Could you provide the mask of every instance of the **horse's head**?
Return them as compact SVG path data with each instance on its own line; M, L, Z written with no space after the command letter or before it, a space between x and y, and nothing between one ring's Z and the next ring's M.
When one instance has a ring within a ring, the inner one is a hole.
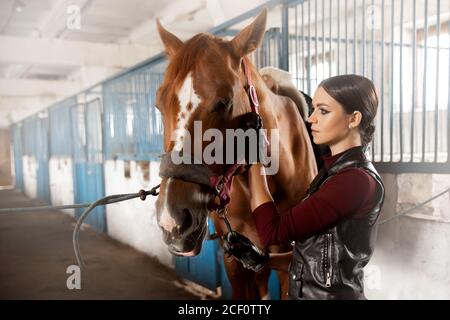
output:
M170 176L162 176L160 192L156 205L158 223L163 232L164 240L173 254L191 256L199 253L207 228L208 207L214 196L212 191L207 185L207 175L201 167L216 175L221 175L229 168L230 164L212 162L199 159L194 149L200 149L200 156L208 147L206 131L224 133L226 129L237 128L237 120L240 115L252 111L245 87L247 80L241 68L242 59L257 48L263 39L266 22L267 10L264 10L252 23L236 35L230 42L207 34L199 34L184 43L177 37L163 28L158 20L157 27L168 56L169 62L163 82L157 93L157 106L162 115L164 130L164 148L167 155L175 152L183 156L195 154L201 166L192 165L174 166L172 161L164 166L172 166Z

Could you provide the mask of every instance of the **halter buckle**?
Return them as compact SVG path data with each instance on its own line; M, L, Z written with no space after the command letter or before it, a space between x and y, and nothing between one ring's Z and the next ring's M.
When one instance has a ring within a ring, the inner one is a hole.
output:
M225 176L221 175L217 178L217 180L214 187L215 190L217 195L219 195L222 190L224 186L224 177Z
M259 107L259 103L256 90L254 86L254 85L250 84L249 87L248 91L249 95L254 107L256 108Z

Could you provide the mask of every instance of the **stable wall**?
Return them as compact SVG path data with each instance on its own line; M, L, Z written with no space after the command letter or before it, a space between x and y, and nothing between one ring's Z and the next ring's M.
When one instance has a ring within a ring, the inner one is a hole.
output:
M49 175L50 187L51 201L52 205L69 205L74 203L74 195L73 170L72 159L68 157L52 157L49 161ZM60 210L74 216L74 209Z
M28 197L33 198L37 198L37 175L36 175L38 167L38 162L34 156L30 156L24 155L22 158L23 180L24 182L24 192Z
M392 220L379 226L377 243L373 257L365 270L366 286L366 296L370 299L450 299L450 201L449 192L418 209L414 210L410 215ZM392 216L397 213L428 199L444 190L450 186L450 175L436 174L382 174L386 187L386 199L379 222Z
M148 195L145 201L141 201L139 198L106 206L107 225L108 235L141 251L157 259L166 266L173 267L173 259L162 239L162 232L157 224L155 204L156 197ZM128 193L135 193L142 189L148 189L160 183L159 170L159 162L111 160L104 161L105 185L105 190L107 195Z

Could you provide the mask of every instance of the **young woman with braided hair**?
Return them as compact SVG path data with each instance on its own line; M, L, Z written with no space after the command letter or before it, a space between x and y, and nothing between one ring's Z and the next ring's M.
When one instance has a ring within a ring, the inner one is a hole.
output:
M275 267L283 265L283 261L289 261L289 299L364 299L363 269L370 259L374 249L376 234L376 224L384 199L384 188L382 180L374 167L365 154L366 148L372 139L375 128L373 124L378 105L378 98L373 83L367 78L356 75L341 75L324 80L319 86L313 98L313 111L307 120L311 125L314 143L328 146L332 152L323 158L324 164L310 186L303 200L299 198L299 203L288 211L280 214L273 200L268 188L263 165L258 163L251 166L248 173L248 181L251 193L251 208L260 239L265 246L293 243L292 255L271 255L270 264Z

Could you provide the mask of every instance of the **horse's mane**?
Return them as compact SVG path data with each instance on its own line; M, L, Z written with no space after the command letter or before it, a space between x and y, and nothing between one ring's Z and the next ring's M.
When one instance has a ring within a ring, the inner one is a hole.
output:
M260 68L259 72L265 81L270 90L276 94L286 96L292 99L295 103L303 119L306 120L308 116L309 112L308 102L306 100L304 95L298 91L298 90L294 85L292 79L292 75L288 72L277 68L271 67L265 67L261 69Z
M259 71L269 89L276 94L289 97L294 101L301 115L304 120L313 149L316 162L318 168L321 168L323 164L322 156L330 153L329 147L325 145L318 145L313 142L313 138L311 132L311 127L307 120L309 112L312 108L312 98L301 91L297 90L293 83L291 74L286 71L272 67L266 67L259 70Z

